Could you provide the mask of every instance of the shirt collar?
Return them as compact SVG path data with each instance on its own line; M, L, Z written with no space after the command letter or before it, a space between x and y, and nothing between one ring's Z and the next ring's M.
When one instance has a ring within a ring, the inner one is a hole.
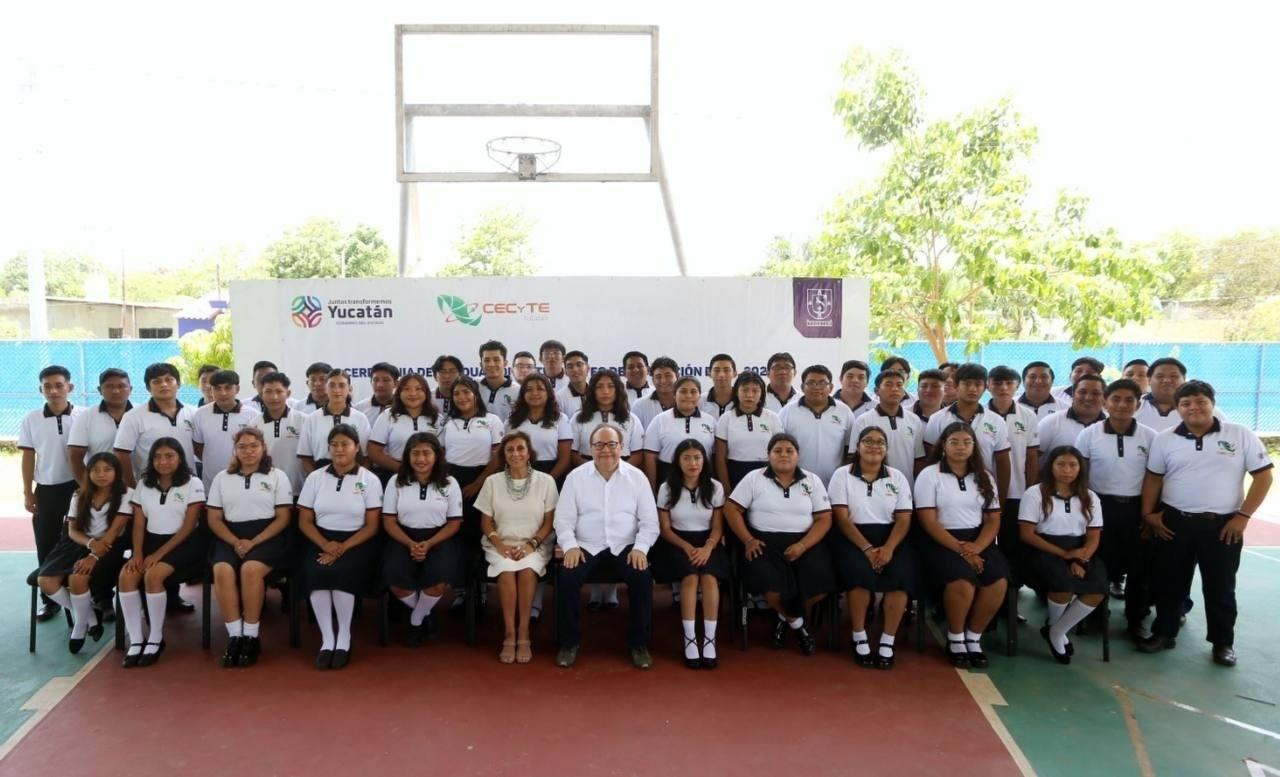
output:
M743 411L735 402L734 405L734 411L737 416L747 416L760 417L764 409L764 402L760 401L757 405L755 410L749 413Z
M826 403L819 411L815 411L806 404L802 396L796 405L802 406L814 414L816 418L820 418L825 412L835 406L836 402L833 398L828 396L826 399Z
M1182 437L1189 439L1200 439L1208 435L1221 432L1221 424L1218 418L1215 416L1212 424L1209 430L1203 435L1198 436L1191 433L1187 428L1185 422L1180 423L1175 429L1174 433Z
M1091 421L1086 421L1080 418L1075 412L1074 407L1071 407L1066 410L1066 417L1079 423L1085 426L1088 426L1106 418L1105 413L1099 411L1099 415Z
M672 411L674 417L678 419L693 418L697 418L701 417L700 407L695 407L694 411L687 415L682 415L673 405Z
M1130 423L1125 432L1118 433L1122 436L1135 436L1138 424L1136 419L1131 419ZM1117 434L1109 423L1103 423L1102 426L1104 434Z
M902 406L900 403L896 413L892 414L885 412L881 406L878 403L875 408L875 412L882 417L904 418L904 411Z
M626 384L627 390L633 392L637 399L641 398L646 390L650 390L651 388L650 384L646 381L644 385L638 388L633 387L629 384Z
M849 402L848 400L844 399L842 390L836 392L835 398L843 402L852 409L856 409L874 400L870 396L864 391L857 403Z
M224 411L220 409L216 403L210 403L212 407L212 412L218 414L227 415L236 414L242 412L241 402L237 398L237 400L233 408L229 411Z
M801 481L806 477L806 473L801 467L797 466L794 472L794 477L793 486ZM766 466L763 471L763 476L776 483L777 481L777 476L771 466Z
M1001 416L1001 417L1006 418L1010 415L1015 415L1017 412L1017 406L1016 401L1010 404L1009 412L1005 413L1000 411L995 404L994 399L990 399L986 406L989 410Z
M56 414L52 411L47 403L43 406L43 416L46 418L51 418L71 415L73 408L73 406L69 401L64 410L60 413Z
M772 390L771 386L766 386L766 391L768 395L771 395L778 399L779 403L785 406L789 402L796 397L797 393L794 387L790 387L791 391L785 399Z
M341 478L352 475L356 475L360 469L358 465L349 472L344 475L337 473L334 466L331 462L324 470L327 474L337 478Z
M316 402L312 395L308 394L308 395L304 403L306 405L310 405L317 408L321 408L321 404Z
M149 411L163 415L164 414L159 408L154 399L149 399L147 406ZM175 399L175 415L182 410L184 406L181 401Z
M1024 392L1017 398L1016 402L1027 406L1035 410L1045 406L1057 404L1057 399L1051 394L1046 397L1045 401L1037 404L1031 401Z
M491 392L495 392L500 389L509 387L513 385L513 381L511 377L507 376L504 380L497 388L491 388L487 382L488 381L482 381L482 385Z
M886 466L883 462L875 478L875 481L891 477L890 476L887 465ZM862 479L861 472L857 469L855 464L849 464L848 467L849 471L855 478Z
M261 410L261 415L264 421L273 422L282 420L288 417L290 412L290 408L286 402L282 415L278 418L272 418L270 414L269 410L265 404L260 404Z
M351 415L351 406L349 405L343 409L343 411L339 413L331 413L326 405L320 409L324 415L332 417L347 417Z
M109 409L105 400L101 400L98 405L98 411L104 413L109 413ZM127 400L125 407L126 412L133 409L132 402Z
M912 406L912 412L922 420L927 421L929 417L928 413L923 412L921 399L916 399Z

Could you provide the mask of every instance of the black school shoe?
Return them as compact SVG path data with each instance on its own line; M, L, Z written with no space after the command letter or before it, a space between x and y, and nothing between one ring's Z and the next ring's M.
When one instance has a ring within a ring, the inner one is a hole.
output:
M1232 646L1228 645L1218 645L1213 647L1212 659L1215 664L1226 667L1232 667L1236 666L1237 660L1236 654Z
M158 660L165 647L165 641L161 640L157 645L158 649L156 652L150 653L145 652L145 647L156 643L144 643L144 651L140 657L137 664L140 667L146 667L154 665Z
M1069 665L1071 661L1071 656L1067 651L1059 652L1054 646L1050 634L1050 627L1046 625L1040 629L1040 633L1048 646L1052 656L1060 664Z
M876 664L876 656L870 651L864 655L859 653L857 649L859 645L868 645L868 640L853 640L851 649L854 661L858 665L867 668L873 668Z
M133 653L127 652L133 648L132 644L126 651L126 653L122 660L122 667L126 669L136 667L141 656L141 651L145 645L138 645L139 652Z
M790 628L789 624L785 620L777 619L775 626L771 645L775 649L783 649L786 645L786 635Z
M816 640L807 630L806 626L802 626L794 630L797 634L800 648L802 653L807 656L812 656L816 651Z
M333 670L339 670L344 668L350 663L350 650L337 649L333 651L332 660L330 667Z
M221 661L222 668L229 668L238 666L241 648L242 637L238 636L229 636Z
M41 605L36 614L36 618L38 622L46 622L56 617L60 613L62 609L61 605L51 601L44 601Z
M238 666L244 668L253 666L257 661L261 651L260 639L257 637L242 637L241 642L238 659Z
M321 670L330 670L334 655L334 650L322 649L318 653L314 663L316 669Z

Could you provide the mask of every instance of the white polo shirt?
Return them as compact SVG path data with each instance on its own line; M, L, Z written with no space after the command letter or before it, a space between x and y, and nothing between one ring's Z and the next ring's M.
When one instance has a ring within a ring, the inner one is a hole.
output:
M375 424L377 420L385 411L389 411L391 407L391 403L383 405L376 403L374 396L371 396L357 401L353 404L353 408L358 411L364 413L372 428Z
M316 514L316 527L331 531L355 531L364 527L366 510L382 507L383 489L379 479L364 467L357 467L354 471L341 476L334 473L331 465L312 472L305 481L298 499L298 506L312 509Z
M669 408L664 409L655 393L650 393L643 399L632 402L630 407L632 412L639 420L642 431L648 428L649 424L664 411L674 408L674 404Z
M1159 433L1154 437L1147 466L1150 472L1163 476L1161 499L1163 503L1180 511L1193 513L1208 512L1225 515L1238 511L1244 499L1243 478L1245 473L1255 473L1273 467L1265 448L1256 434L1242 425L1215 419L1213 425L1203 437L1195 437L1188 432L1184 424Z
M623 456L629 456L643 450L644 431L640 421L634 413L630 413L626 421L621 424L613 413L603 413L597 410L586 423L578 421L576 415L571 422L573 440L571 444L571 450L585 457L591 457L590 437L595 430L606 423L623 429Z
M1076 414L1073 408L1069 408L1064 411L1056 413L1040 422L1039 430L1040 450L1046 455L1057 447L1074 445L1080 434L1089 424L1084 423ZM1093 423L1098 423L1106 420L1106 415L1103 411Z
M396 414L388 411L381 414L373 425L369 435L369 441L383 445L385 454L398 461L402 461L405 446L410 436L417 433L430 433L439 436L439 422L444 419L438 415L435 423L425 414L421 414L415 418L407 414Z
M814 514L830 511L831 503L824 485L815 473L800 468L796 469L796 480L788 487L784 488L776 480L771 467L765 467L750 472L739 482L729 498L745 512L748 525L755 530L765 532L804 533L812 527Z
M659 511L669 512L672 528L678 531L699 532L710 531L714 511L723 507L725 500L724 487L716 480L712 479L713 491L710 507L704 505L697 497L697 492L683 489L675 504L667 507L671 492L668 484L664 482L659 487L656 499Z
M873 426L882 430L886 436L888 444L886 460L889 467L905 473L913 473L916 460L925 458L924 440L923 436L924 424L915 413L906 412L900 405L896 414L890 416L878 405L871 411L863 414L854 420L847 448L850 454L856 452L858 437L866 427ZM908 480L908 489L912 486Z
M801 468L811 471L824 483L828 481L832 473L843 463L853 422L853 416L848 406L827 397L825 406L817 413L801 401L784 408L780 416L784 431L794 436L799 443L799 461Z
M1080 498L1074 495L1067 500L1054 493L1049 497L1053 503L1050 513L1046 519L1043 515L1044 484L1033 484L1026 492L1019 508L1019 522L1033 524L1037 534L1064 537L1068 536L1075 537L1083 536L1088 529L1104 527L1102 507L1097 494L1090 490L1091 507L1090 514L1086 516Z
M131 464L135 477L146 468L151 446L161 437L172 437L178 440L183 448L189 465L194 471L197 460L193 446L193 417L196 410L177 402L175 414L171 417L161 413L152 398L145 404L132 409L123 416L113 443L114 449L131 453Z
M132 490L126 488L115 514L110 514L110 501L105 502L100 508L94 508L90 503L90 515L86 534L93 539L100 539L106 534L115 515L132 516ZM69 504L67 519L69 525L73 522L81 492L77 491L73 496ZM123 541L119 537L116 541Z
M306 416L300 412L286 406L284 413L280 419L270 417L265 411L251 422L263 433L268 453L271 457L273 466L285 472L292 486L292 492L295 496L301 489L303 478L302 468L297 456L297 450Z
M726 445L726 458L731 461L750 462L768 462L767 444L773 435L782 431L782 422L774 411L759 407L755 413L742 413L735 408L731 408L717 420L716 435L717 440L723 440Z
M317 462L328 462L329 456L328 435L337 425L346 424L355 428L359 441L360 454L366 454L370 430L368 418L363 414L348 406L340 415L332 415L326 407L307 415L297 447L297 455L301 458L310 458Z
M699 409L702 413L709 416L713 419L717 420L727 412L732 406L733 402L732 395L726 404L722 405L716 402L709 391L700 402Z
M984 512L999 512L998 494L994 483L987 474L991 483L992 499L984 503L974 473L970 472L962 479L949 471L942 471L945 461L925 467L915 481L914 497L916 509L936 509L938 522L944 529L951 530L975 529L982 525Z
M858 418L864 414L872 411L877 405L877 400L865 392L862 395L857 401L851 403L846 401L842 395L842 391L838 391L831 397L837 402L846 406L850 409L853 418Z
M562 371L559 376L553 377L546 373L538 371L551 381L553 390L557 391L564 386L568 384L569 379L566 371Z
M1038 419L1042 420L1052 414L1059 411L1065 410L1071 407L1070 402L1064 402L1052 394L1047 397L1045 401L1039 404L1034 403L1026 397L1025 392L1016 399L1016 403L1031 410L1036 414Z
M1039 419L1034 410L1015 401L1011 404L1011 412L1007 415L1001 414L990 401L986 407L1004 419L1010 444L1011 467L1007 498L1012 499L1020 499L1026 489L1026 471L1027 451L1040 448L1039 433Z
M714 448L716 420L695 409L692 415L687 416L677 415L677 410L674 408L663 412L651 421L645 432L644 441L644 450L658 453L658 461L672 464L675 448L686 439L694 439L701 443L706 453L709 465Z
M54 414L46 403L41 410L34 410L25 415L20 425L17 446L20 450L32 450L35 454L35 464L34 479L36 484L53 486L73 481L67 450L70 435L78 419L83 419L86 413L69 402L62 413Z
M587 462L571 471L566 478L557 503L553 524L559 546L566 551L578 547L594 555L608 549L615 557L631 544L635 550L648 554L659 534L656 503L647 478L639 469L622 460L608 481L599 473L594 462Z
M237 400L232 410L226 413L218 409L215 403L207 403L196 410L192 418L192 442L202 444L203 482L207 489L218 469L225 469L230 463L234 454L232 438L237 431L252 425L261 414L256 408Z
M637 389L624 382L626 387L626 391L629 402L632 405L651 394L653 390L652 386L647 382L641 388Z
M764 407L776 413L781 414L782 409L787 406L798 402L802 394L793 388L790 394L784 397L774 393L771 387L766 384L764 399Z
M206 501L206 492L201 480L193 476L182 486L172 486L166 490L151 487L140 481L132 493L131 503L140 506L145 517L145 530L149 533L166 536L176 534L184 522L188 508L194 505L203 505Z
M831 506L847 506L850 520L853 524L892 524L900 513L910 513L913 508L911 482L904 473L890 466L882 466L877 479L869 483L853 471L851 465L842 467L833 474L830 483L829 494Z
M569 415L561 411L556 420L550 427L545 426L540 422L534 422L528 419L522 422L518 427L511 428L509 418L504 427L505 431L522 431L530 437L536 460L541 462L554 461L558 458L560 441L573 441L573 431Z
M84 459L86 463L92 455L101 452L112 452L119 424L108 411L104 400L98 404L96 409L86 408L77 417L67 437L67 447L85 448ZM126 403L125 412L133 409L132 403Z
M288 476L281 468L273 466L268 473L253 472L248 477L238 473L229 473L224 470L218 471L207 493L206 507L222 509L224 521L234 523L274 519L276 508L280 506L293 507L293 490Z
M1176 404L1166 413L1162 413L1151 399L1150 393L1143 396L1135 415L1136 420L1158 432L1178 426L1182 421L1181 416L1177 411ZM1215 417L1222 421L1228 420L1216 406L1213 413Z
M1108 422L1095 423L1081 431L1074 444L1089 461L1089 487L1097 493L1112 496L1135 497L1141 494L1152 443L1157 432L1134 419L1127 430L1121 434L1114 432Z
M423 485L414 479L402 486L397 485L398 478L388 481L383 500L382 509L383 515L395 515L399 524L407 528L421 529L438 528L453 520L462 520L463 514L462 489L451 475L443 487L433 483Z
M503 422L508 418L517 400L521 386L508 376L497 388L492 388L482 379L479 383L481 397L485 405L487 412L496 416Z
M1001 415L980 404L969 424L974 432L986 466L990 471L994 472L996 453L1010 449L1008 429L1004 419ZM952 423L965 421L958 414L954 404L943 408L931 416L925 427L924 440L926 444L932 446L936 445L946 427Z
M564 414L570 418L574 417L581 411L585 389L583 393L579 393L573 388L571 384L567 384L555 393L558 408Z
M451 418L442 419L438 435L445 448L447 461L453 465L468 467L485 466L492 457L493 447L501 441L504 427L502 421L492 413L484 416L475 416L471 419Z

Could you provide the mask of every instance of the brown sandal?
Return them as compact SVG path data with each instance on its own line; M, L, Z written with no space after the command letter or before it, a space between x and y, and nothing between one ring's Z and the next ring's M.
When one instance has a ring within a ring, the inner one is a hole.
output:
M498 657L500 662L506 664L513 664L516 658L516 648L514 640L503 640L501 649Z
M515 657L516 663L523 664L529 664L532 658L531 640L518 640L516 643L516 652Z

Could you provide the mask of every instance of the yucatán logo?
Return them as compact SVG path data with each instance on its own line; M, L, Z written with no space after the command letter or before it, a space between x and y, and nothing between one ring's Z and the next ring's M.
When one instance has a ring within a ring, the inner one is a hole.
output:
M444 318L446 324L457 323L474 327L479 325L485 315L498 316L518 316L527 321L546 321L551 313L551 303L543 301L520 302L514 301L498 301L468 302L460 297L449 294L440 294L437 298L437 305Z
M296 326L307 329L319 326L323 319L323 304L320 298L316 296L302 295L293 298L291 304L291 319Z
M316 328L322 324L326 316L336 325L381 325L385 321L394 317L393 302L389 299L330 299L327 303L318 296L303 295L292 298L291 307L291 319L296 326L306 329Z

